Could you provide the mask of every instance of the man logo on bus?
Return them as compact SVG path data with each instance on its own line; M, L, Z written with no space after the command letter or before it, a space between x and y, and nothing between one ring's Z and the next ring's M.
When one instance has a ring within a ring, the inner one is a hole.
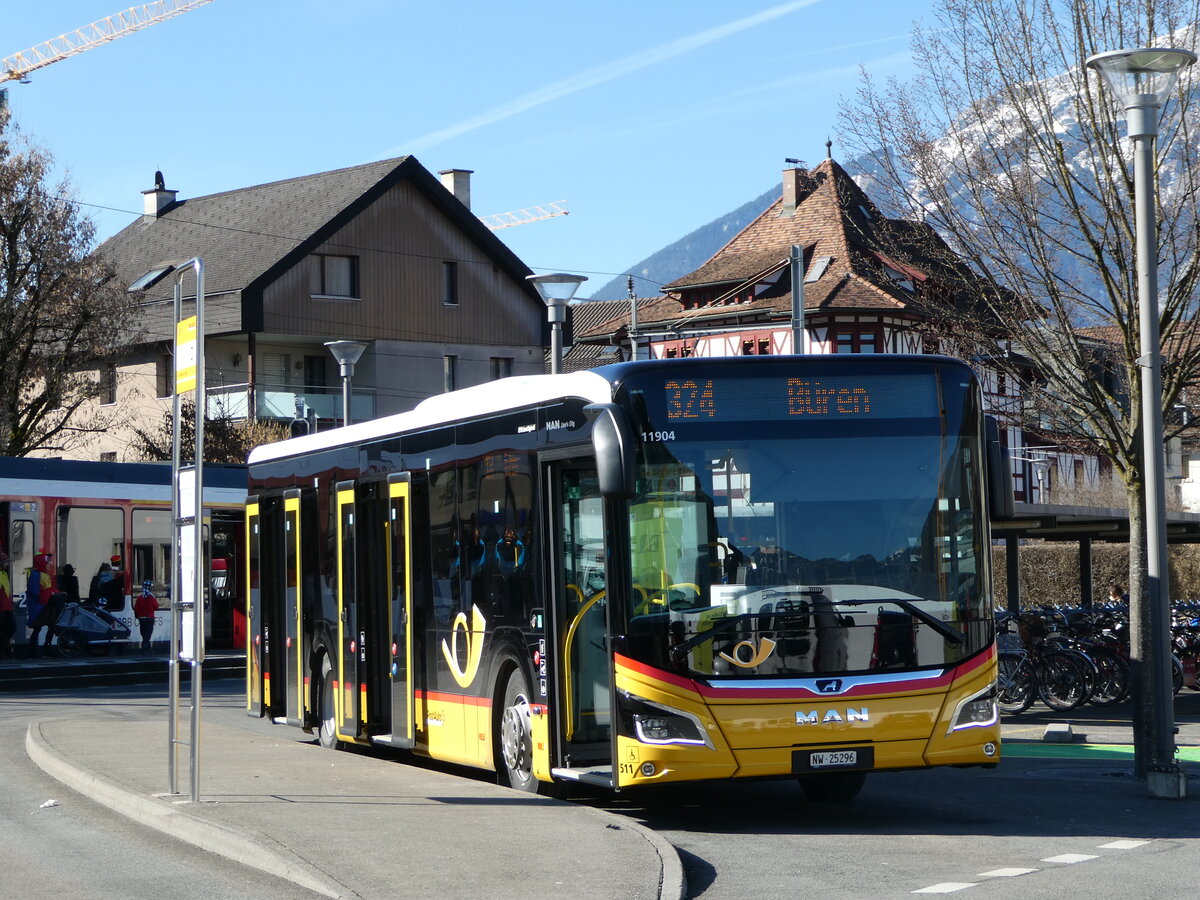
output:
M466 613L460 611L454 620L450 645L443 639L441 646L445 658L452 674L459 686L465 688L469 687L478 673L481 661L486 620L477 606L473 605L471 622L469 628ZM460 626L464 634L467 660L465 670L460 667L457 644Z
M776 641L763 637L757 650L749 639L741 641L732 648L732 655L723 651L719 652L720 657L734 665L743 668L752 668L762 664L770 657L776 645ZM742 647L750 654L750 659L743 659Z

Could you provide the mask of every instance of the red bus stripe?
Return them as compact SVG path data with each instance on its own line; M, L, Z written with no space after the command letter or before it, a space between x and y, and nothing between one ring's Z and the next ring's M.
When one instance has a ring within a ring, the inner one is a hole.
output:
M485 707L490 708L492 704L490 699L486 698L452 694L434 691L427 691L415 690L413 696L433 702L439 702L469 706Z

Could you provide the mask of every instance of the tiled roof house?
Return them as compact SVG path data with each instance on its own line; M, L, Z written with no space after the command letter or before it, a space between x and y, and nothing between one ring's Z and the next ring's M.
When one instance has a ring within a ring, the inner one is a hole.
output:
M912 326L928 318L928 309L945 302L972 302L951 285L961 283L965 269L936 262L925 248L944 249L933 230L884 218L864 192L835 160L827 159L813 169L784 169L781 197L695 271L663 287L666 296L640 316L638 333L651 342L655 356L779 354L791 352L792 287L790 255L793 244L804 248L803 304L809 352L921 352L921 338ZM617 332L616 323L608 322L599 331ZM905 248L904 262L893 248L898 243ZM576 327L581 340L591 336Z

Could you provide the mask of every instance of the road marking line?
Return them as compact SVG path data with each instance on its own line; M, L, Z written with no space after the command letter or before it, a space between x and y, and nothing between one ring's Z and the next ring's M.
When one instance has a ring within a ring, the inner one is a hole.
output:
M954 892L977 885L979 883L963 883L949 882L947 883L940 883L926 888L913 891L910 893L919 894L946 894Z
M1072 864L1098 858L1098 855L1076 854L1061 854L1061 855L1043 859L1039 861L1050 863Z
M1099 849L1133 849L1151 843L1149 840L1118 840L1099 845Z
M1037 868L1001 868L992 871L981 873L976 877L983 877L987 878L994 877L1015 877L1039 871Z

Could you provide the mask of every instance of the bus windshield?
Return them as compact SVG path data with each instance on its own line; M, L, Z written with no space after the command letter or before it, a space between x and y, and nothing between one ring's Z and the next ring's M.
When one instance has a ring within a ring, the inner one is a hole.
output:
M629 507L632 586L624 619L631 655L643 662L696 677L744 678L857 673L947 666L981 650L992 640L981 485L977 395L965 366L924 364L906 371L879 371L876 376L814 379L792 374L758 378L688 379L677 384L630 385L627 396L640 421L638 492ZM830 392L825 409L806 410L813 390ZM780 415L763 413L774 391L784 400Z

